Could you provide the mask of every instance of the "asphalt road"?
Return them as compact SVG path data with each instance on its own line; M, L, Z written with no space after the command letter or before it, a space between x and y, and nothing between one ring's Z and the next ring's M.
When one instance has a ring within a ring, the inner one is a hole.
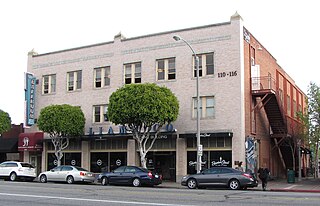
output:
M270 192L243 190L234 191L222 189L201 189L191 190L186 188L184 189L160 188L154 187L142 187L136 188L132 187L112 186L104 186L92 184L75 184L71 185L67 184L52 183L22 182L14 182L0 181L0 206L51 206L55 205L64 206L106 205L111 206L133 206L137 205L142 206L203 206L207 205L211 206L260 205L264 206L279 205L298 205L300 206L319 205L320 199L320 195L316 193L300 193L278 192Z

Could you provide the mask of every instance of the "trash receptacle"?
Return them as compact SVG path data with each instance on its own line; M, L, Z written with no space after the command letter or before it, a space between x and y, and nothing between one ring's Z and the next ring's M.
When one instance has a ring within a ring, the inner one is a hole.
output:
M288 170L287 175L287 182L290 183L295 183L295 172L292 170Z

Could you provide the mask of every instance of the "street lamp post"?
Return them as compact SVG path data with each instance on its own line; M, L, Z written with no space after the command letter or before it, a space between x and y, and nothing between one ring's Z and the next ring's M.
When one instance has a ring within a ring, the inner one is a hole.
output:
M196 94L197 98L196 102L197 108L197 147L197 163L196 165L197 173L200 173L202 165L202 159L201 161L202 151L202 146L200 140L200 105L199 86L199 58L196 54L194 50L188 42L179 36L176 35L172 38L176 41L183 41L191 50L194 56L196 65Z

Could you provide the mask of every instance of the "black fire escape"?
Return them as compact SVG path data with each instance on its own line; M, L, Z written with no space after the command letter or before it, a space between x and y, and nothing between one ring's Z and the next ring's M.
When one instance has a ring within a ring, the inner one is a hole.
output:
M290 148L287 143L287 140L290 139L290 134L288 132L287 122L281 101L280 96L276 87L274 79L269 76L265 77L255 77L251 79L252 87L252 97L256 99L257 103L254 109L257 111L262 111L263 108L269 121L270 129L270 136L274 142L274 145L271 152L275 152L276 149L279 154L282 164L284 170L293 166L292 161L293 163L292 153Z

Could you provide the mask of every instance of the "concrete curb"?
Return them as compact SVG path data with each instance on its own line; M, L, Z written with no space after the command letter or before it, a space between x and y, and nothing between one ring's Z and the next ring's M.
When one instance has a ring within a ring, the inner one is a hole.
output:
M315 193L320 193L320 190L316 190L304 189L271 189L268 191L283 192L300 192Z

